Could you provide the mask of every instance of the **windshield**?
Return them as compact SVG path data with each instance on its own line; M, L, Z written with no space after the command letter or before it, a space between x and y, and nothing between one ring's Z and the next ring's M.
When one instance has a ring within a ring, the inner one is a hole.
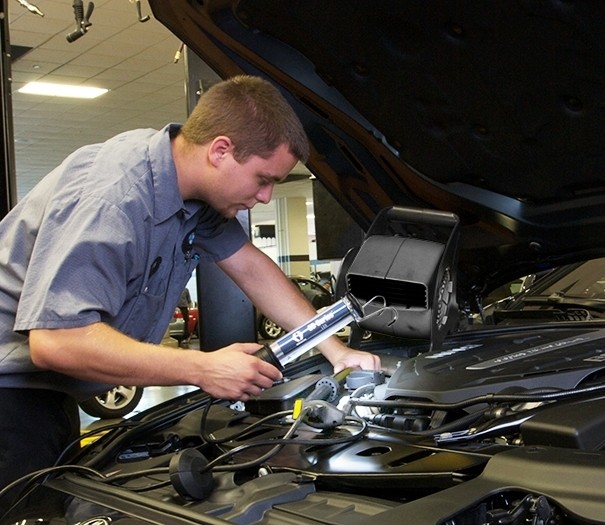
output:
M601 258L585 262L581 265L548 286L541 291L539 295L548 296L554 295L559 297L601 300L605 300L605 259Z

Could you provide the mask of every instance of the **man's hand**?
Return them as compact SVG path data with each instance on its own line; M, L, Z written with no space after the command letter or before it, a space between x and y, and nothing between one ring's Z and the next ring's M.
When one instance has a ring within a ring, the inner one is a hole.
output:
M330 360L334 368L334 372L337 373L346 368L355 368L365 370L380 370L381 366L380 358L376 355L366 352L347 348L343 351L340 351L334 355L330 355Z
M281 372L274 366L254 356L261 346L255 343L236 343L213 352L204 353L204 366L200 373L199 378L196 382L205 392L217 398L244 401L253 396L259 395L263 390L271 387L275 381L282 378Z

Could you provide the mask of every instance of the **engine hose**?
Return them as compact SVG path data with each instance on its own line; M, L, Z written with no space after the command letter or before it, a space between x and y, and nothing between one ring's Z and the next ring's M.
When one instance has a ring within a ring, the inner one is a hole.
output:
M465 415L455 420L435 428L418 431L412 431L400 430L396 431L403 434L416 437L432 437L438 434L451 432L462 429L475 422L484 415L480 412L476 412L474 413Z

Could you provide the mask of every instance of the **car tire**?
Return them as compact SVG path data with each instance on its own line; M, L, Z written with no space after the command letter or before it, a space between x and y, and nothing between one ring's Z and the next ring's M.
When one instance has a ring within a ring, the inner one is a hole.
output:
M275 339L279 337L285 333L285 330L268 318L263 315L260 320L259 327L259 333L262 339Z
M110 419L123 417L133 411L139 403L143 395L144 387L138 386L117 386L103 394L94 397L79 403L80 408L88 415L102 419Z

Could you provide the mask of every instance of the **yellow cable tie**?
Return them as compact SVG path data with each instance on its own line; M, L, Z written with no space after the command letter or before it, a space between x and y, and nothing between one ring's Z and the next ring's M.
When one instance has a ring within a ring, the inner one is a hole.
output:
M295 420L299 418L302 412L303 406L303 399L300 399L300 398L295 400L292 415Z

